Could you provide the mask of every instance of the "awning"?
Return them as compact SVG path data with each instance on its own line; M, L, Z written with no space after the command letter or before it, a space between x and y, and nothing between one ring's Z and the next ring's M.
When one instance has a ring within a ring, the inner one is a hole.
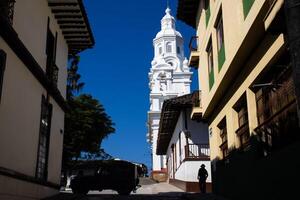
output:
M192 108L194 104L196 99L195 96L199 97L199 91L196 91L191 94L184 95L179 97L172 98L164 101L161 113L159 128L156 153L159 155L165 155L174 131L176 125L180 114L181 110L187 108Z

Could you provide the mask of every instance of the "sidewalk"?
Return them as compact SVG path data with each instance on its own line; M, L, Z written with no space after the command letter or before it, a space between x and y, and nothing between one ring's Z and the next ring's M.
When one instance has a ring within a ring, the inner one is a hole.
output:
M142 185L142 187L137 190L137 194L151 194L156 195L154 194L160 195L171 194L175 195L182 194L184 191L170 184L166 183L154 183L156 184Z
M218 196L214 194L210 193L205 194L197 193L186 193L182 195L182 199L185 200L230 200L225 198L224 197Z

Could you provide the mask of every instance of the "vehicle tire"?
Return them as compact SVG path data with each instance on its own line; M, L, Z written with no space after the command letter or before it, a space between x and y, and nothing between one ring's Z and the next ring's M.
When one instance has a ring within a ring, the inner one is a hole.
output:
M117 191L119 195L130 195L130 194L132 190L119 190Z
M72 193L75 194L79 194L79 190L77 189L73 189L72 187Z
M75 194L82 194L86 195L87 194L89 190L88 189L76 188L77 189L72 189L72 193Z

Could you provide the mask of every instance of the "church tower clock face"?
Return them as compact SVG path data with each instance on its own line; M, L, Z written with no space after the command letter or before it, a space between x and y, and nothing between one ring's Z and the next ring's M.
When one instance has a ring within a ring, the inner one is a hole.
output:
M176 30L175 23L175 19L171 14L171 10L167 8L164 16L161 20L161 28L153 40L154 53L154 57L151 63L150 71L148 75L149 79L150 97L147 125L148 127L147 140L150 144L152 151L152 163L153 171L158 171L166 168L166 158L163 156L156 155L156 149L159 126L160 114L164 100L172 98L190 93L190 85L192 73L189 71L188 62L184 55L183 47L184 43L182 35Z

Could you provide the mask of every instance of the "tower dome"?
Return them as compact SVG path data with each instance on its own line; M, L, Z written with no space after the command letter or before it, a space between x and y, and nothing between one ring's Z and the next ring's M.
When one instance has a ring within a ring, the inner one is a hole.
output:
M177 36L182 38L182 36L177 30L176 32L175 22L176 22L174 17L171 14L171 10L168 6L167 9L165 11L165 15L161 20L161 31L157 33L156 37L157 39L164 36Z

